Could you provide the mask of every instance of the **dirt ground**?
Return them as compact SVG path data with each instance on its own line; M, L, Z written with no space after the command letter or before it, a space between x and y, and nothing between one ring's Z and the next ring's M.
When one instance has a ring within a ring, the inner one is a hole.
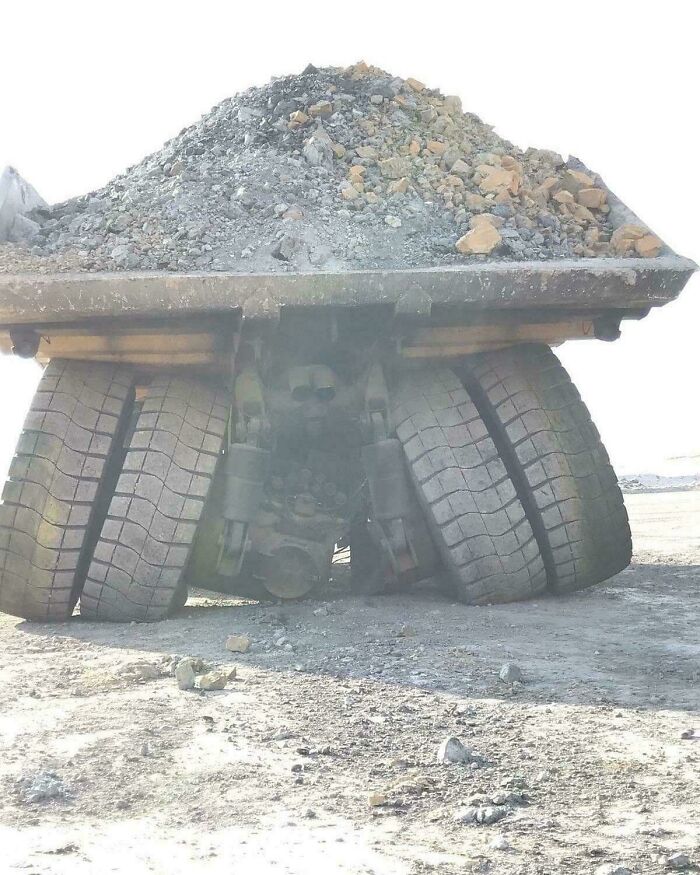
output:
M667 858L680 851L700 865L700 738L700 720L700 491L627 496L636 540L636 564L607 584L572 597L474 609L451 602L434 587L401 597L343 598L277 606L193 597L180 615L162 624L113 626L75 621L52 627L0 617L0 873L254 873L416 875L420 873L593 873L604 864L624 865L636 873L668 872ZM181 691L172 676L173 656L198 656L212 665L236 665L238 677L220 692ZM452 734L485 759L480 765L439 764L436 754L441 741ZM466 806L483 806L504 818L490 825L455 821ZM228 654L223 643L231 633L249 634L253 645L247 654ZM522 668L523 683L504 683L498 673L506 661Z

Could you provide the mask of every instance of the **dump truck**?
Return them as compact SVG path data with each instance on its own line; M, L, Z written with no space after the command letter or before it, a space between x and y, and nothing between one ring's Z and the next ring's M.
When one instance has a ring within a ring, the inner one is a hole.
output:
M25 423L0 504L0 611L38 621L66 621L77 606L88 620L158 621L184 605L191 586L253 598L298 599L323 590L338 548L349 547L352 591L375 594L438 575L456 598L474 606L579 590L612 577L631 561L630 529L617 479L590 415L552 348L571 339L615 341L623 319L639 319L678 296L696 266L665 247L657 256L522 262L489 260L455 266L404 270L254 274L210 272L24 273L0 275L0 350L37 361L45 368ZM611 218L615 226L640 221L610 194Z

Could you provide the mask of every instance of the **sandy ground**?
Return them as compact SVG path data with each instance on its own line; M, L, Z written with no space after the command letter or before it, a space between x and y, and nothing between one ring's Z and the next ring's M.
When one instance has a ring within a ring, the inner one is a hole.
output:
M636 543L636 564L607 584L572 597L480 609L454 604L433 588L400 597L357 599L341 597L280 607L194 597L178 617L154 626L106 626L79 621L51 627L0 617L0 873L255 873L413 875L419 873L592 873L605 863L625 865L637 873L665 872L667 857L681 851L700 865L700 741L682 737L700 724L700 492L628 496ZM174 655L195 655L214 665L237 665L238 677L220 692L180 691L171 675ZM478 766L437 763L437 746L452 734L486 760ZM505 817L493 825L461 824L454 816L468 805L490 806ZM226 653L223 642L230 633L249 634L253 647L244 655ZM506 661L522 668L524 683L503 683L498 671ZM384 804L369 806L370 793L383 794Z

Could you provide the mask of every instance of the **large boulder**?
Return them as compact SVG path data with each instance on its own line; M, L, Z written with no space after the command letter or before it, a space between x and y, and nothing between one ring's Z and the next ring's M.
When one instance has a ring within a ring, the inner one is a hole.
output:
M8 165L0 176L0 242L8 241L17 242L31 238L40 226L28 217L28 213L37 208L47 208L47 204L34 188L13 168Z

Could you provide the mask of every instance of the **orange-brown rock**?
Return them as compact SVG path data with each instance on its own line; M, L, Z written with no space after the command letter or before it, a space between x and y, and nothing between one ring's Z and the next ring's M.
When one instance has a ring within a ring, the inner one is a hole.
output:
M563 175L561 182L562 186L575 195L583 188L590 188L595 186L595 180L590 175L583 172L571 169L567 169Z
M401 194L407 192L409 185L409 180L406 176L390 182L387 187L387 194Z
M301 110L297 110L299 111L292 112L289 117L288 127L293 128L299 127L309 121L309 116Z
M589 209L600 209L606 202L607 198L607 194L603 189L594 187L580 189L576 195L577 202Z
M618 227L613 233L610 241L612 249L618 254L626 254L635 248L635 241L639 240L646 236L650 235L648 229L643 226L631 224L625 224Z
M498 216L488 213L483 213L472 216L469 223L472 229L476 228L484 224L488 224L497 229L504 224L504 219Z
M489 169L479 185L480 190L484 193L495 192L505 188L513 190L513 186L517 192L517 176L513 171L502 168L493 167Z
M464 235L457 241L456 246L457 251L463 254L490 254L502 241L502 237L498 230L493 225L488 222L483 222Z
M445 151L448 145L443 142L435 140L429 140L426 145L428 150L433 154L442 155Z
M658 256L663 246L662 242L659 238L652 234L648 234L643 237L636 240L635 239L634 248L638 255L642 257L654 257Z
M406 80L406 84L414 91L419 93L425 90L426 86L421 82L414 78L410 77Z

